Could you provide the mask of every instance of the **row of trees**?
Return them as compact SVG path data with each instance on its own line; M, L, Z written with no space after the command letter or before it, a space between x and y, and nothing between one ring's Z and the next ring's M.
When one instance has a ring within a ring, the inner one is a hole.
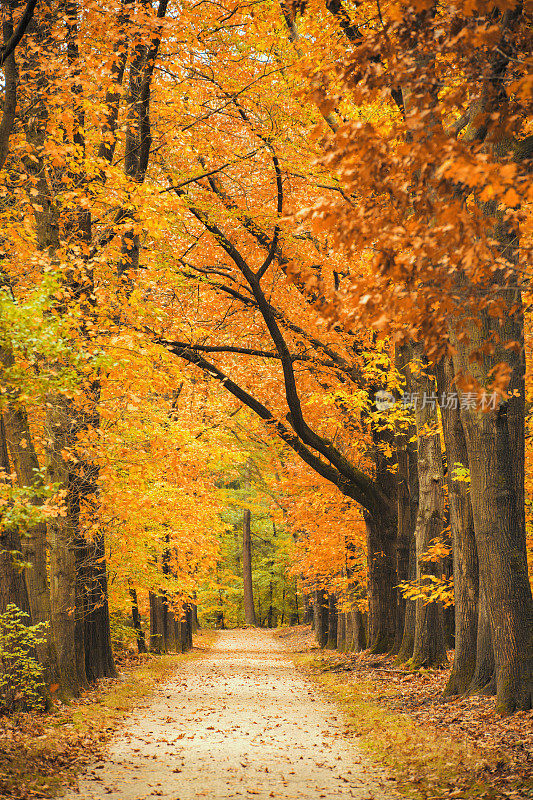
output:
M217 563L221 472L248 458L229 430L242 404L264 423L262 434L249 420L247 426L275 452L287 530L297 535L296 569L354 614L368 604L368 644L374 652L392 651L415 668L445 661L441 552L450 526L455 594L455 663L447 691L457 694L482 683L495 691L501 712L530 707L533 684L532 604L526 552L525 421L528 351L525 332L531 167L531 19L520 2L465 0L453 4L316 1L293 5L180 4L125 1L103 5L51 2L19 8L4 3L5 110L0 129L3 158L3 417L6 485L13 496L11 470L41 516L35 525L10 527L8 550L24 554L24 580L12 569L11 582L27 598L33 621L53 621L40 657L64 688L75 693L88 677L112 673L106 600L110 575L124 588L138 579L161 600L174 593L177 607L193 602L194 591ZM397 586L404 581L420 596L409 602ZM38 311L39 332L26 320Z

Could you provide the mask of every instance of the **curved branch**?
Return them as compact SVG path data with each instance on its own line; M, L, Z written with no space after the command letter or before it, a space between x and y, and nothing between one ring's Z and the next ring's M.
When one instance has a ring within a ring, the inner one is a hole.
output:
M238 354L271 359L280 360L279 352L229 345L202 345L202 344L173 341L159 338L158 342L166 347L174 347L187 349L194 352ZM319 360L305 353L290 354L293 362L308 362L330 368L337 369L336 364L331 361Z
M7 42L2 47L0 50L0 66L3 66L6 61L13 52L21 40L33 16L34 11L37 4L37 0L29 0L21 18L14 31Z
M241 403L249 408L271 427L274 432L306 463L315 471L332 483L345 495L360 503L369 513L383 513L383 499L371 480L353 466L354 479L349 479L334 466L323 461L310 450L298 437L270 412L268 408L233 381L224 373L197 353L186 347L175 346L160 339L154 340L169 351L193 365L198 367L211 377L215 379ZM368 492L368 484L372 484L372 492ZM390 511L388 504L385 510Z
M18 76L14 53L11 51L10 55L4 60L5 85L3 111L0 123L0 169L2 168L7 158L9 151L9 141L13 128L15 117L17 101L17 90ZM9 21L4 24L4 36L11 36L12 27Z
M276 176L277 192L277 214L279 219L283 209L283 185L281 172L278 159L275 153L273 151L272 156ZM257 272L255 276L259 282L270 265L275 255L279 236L279 226L276 225L272 242L269 249L268 255L263 264Z
M188 209L205 227L214 237L240 270L250 287L274 344L279 354L284 378L285 394L291 415L290 420L292 427L301 441L324 456L349 482L354 482L364 488L375 506L381 506L381 513L392 513L394 503L380 491L374 481L352 465L330 441L316 434L304 420L290 353L275 317L254 273L238 250L217 225L210 221L208 214L189 202ZM175 190L178 195L187 200L186 193L181 190Z

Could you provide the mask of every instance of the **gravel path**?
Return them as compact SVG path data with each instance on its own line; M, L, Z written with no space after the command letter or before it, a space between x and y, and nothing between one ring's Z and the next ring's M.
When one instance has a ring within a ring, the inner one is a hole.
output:
M360 800L392 800L394 794L385 787L386 782L343 733L345 726L339 711L296 671L280 643L268 632L250 629L222 632L206 656L188 663L130 716L111 744L107 761L98 763L79 782L79 793L68 794L69 800L142 800L158 797L168 800L223 800L231 798L305 800L356 798Z

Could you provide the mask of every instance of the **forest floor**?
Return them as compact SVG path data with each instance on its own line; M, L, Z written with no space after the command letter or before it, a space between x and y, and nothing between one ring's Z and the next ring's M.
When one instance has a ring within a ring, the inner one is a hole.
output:
M398 789L423 798L471 798L521 800L533 800L533 711L519 712L502 719L494 712L494 697L463 697L443 700L441 696L451 669L411 671L398 668L392 658L365 653L344 655L336 651L319 649L308 625L280 631L278 635L295 654L295 659L319 685L333 696L346 712L349 725L361 748L389 770L396 780Z
M378 800L457 798L461 800L533 800L533 712L521 712L503 720L494 715L492 698L466 698L444 702L439 699L449 670L409 672L396 668L387 657L319 650L308 626L270 632L253 629L202 633L193 652L184 656L140 657L120 666L121 674L118 680L103 681L72 704L57 707L52 714L0 719L0 798L38 800L53 797L69 784L65 800L151 800L158 797L170 800L223 800L231 798L298 800L339 799Z
M139 655L126 649L115 652L115 661L119 674L117 678L100 680L76 699L69 702L56 701L50 713L18 713L12 716L0 716L0 798L12 800L43 800L54 797L82 771L104 754L107 743L128 713L162 681L169 679L183 663L201 656L214 637L214 632L206 631L196 638L195 648L191 653L159 656Z
M235 798L329 800L394 800L395 792L388 788L387 781L353 745L341 713L293 664L289 654L271 632L253 629L222 631L205 657L184 664L172 679L159 686L151 698L141 703L111 743L106 757L93 765L79 780L79 787L67 795L68 800L146 800L157 797L178 800Z

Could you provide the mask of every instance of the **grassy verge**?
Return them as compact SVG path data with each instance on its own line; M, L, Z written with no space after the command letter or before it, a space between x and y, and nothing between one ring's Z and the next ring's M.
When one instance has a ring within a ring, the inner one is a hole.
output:
M37 800L54 797L88 764L102 758L106 744L125 716L150 694L156 685L171 677L180 665L201 657L216 635L209 630L196 637L194 650L188 653L146 657L142 664L123 669L118 679L100 681L95 688L68 704L61 705L47 715L22 714L0 720L0 797L15 800Z
M387 696L392 697L397 691L358 676L354 677L324 671L324 662L309 655L294 656L295 663L305 669L308 676L335 699L346 714L350 731L356 736L358 746L387 770L394 779L397 790L408 797L425 800L452 797L460 800L533 797L533 782L517 775L515 780L505 779L505 785L501 784L499 778L506 769L505 756L494 751L488 758L486 751L478 749L464 738L452 738L430 725L419 725L409 714L387 709Z

